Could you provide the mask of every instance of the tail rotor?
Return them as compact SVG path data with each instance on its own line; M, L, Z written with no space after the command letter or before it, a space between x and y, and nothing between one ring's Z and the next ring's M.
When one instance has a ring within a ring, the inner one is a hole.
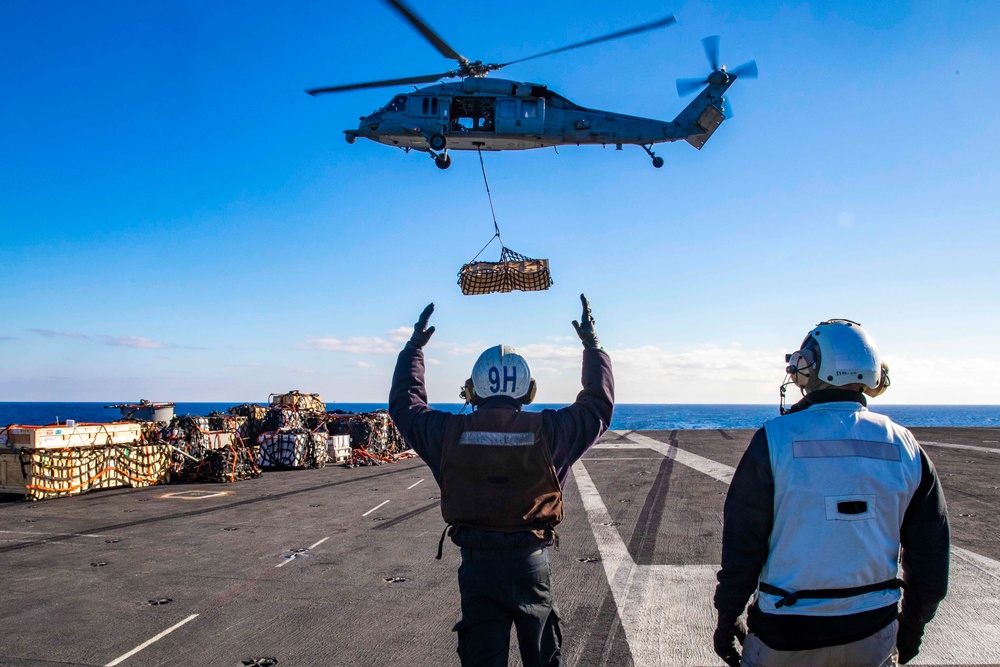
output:
M720 62L720 37L716 35L702 39L702 44L712 71L705 77L678 79L676 83L678 94L683 97L707 85L723 85L741 77L752 78L758 78L758 71L756 62L752 60L728 71L725 65ZM727 117L731 117L731 109L727 108L725 112Z

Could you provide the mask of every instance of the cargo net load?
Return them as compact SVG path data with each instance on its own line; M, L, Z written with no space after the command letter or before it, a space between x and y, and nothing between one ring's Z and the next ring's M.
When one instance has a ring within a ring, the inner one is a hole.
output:
M547 259L533 259L520 254L504 246L497 221L481 150L479 155L495 231L494 235L470 262L462 266L458 274L458 282L464 295L482 295L494 293L508 293L514 291L539 291L546 290L553 284ZM477 261L482 253L495 239L501 244L500 260L496 262Z
M136 424L80 424L67 427L10 426L0 432L0 438L11 451L10 460L5 462L6 471L2 486L5 492L24 493L26 500L40 500L76 495L95 490L122 487L143 487L168 482L170 471L170 448L158 438L155 428L148 429Z
M337 411L326 414L326 425L331 437L340 436L349 436L353 449L350 457L343 464L349 468L366 465L380 465L415 456L406 444L401 434L386 410L377 410L369 413L352 413Z
M177 416L160 433L162 440L170 445L172 453L171 473L175 481L186 482L228 482L259 477L262 472L255 463L256 455L241 436L240 430L246 421L246 417L214 412L207 417L187 415Z
M553 284L547 259L532 259L519 254L503 246L499 262L490 262L474 261L463 265L458 275L458 282L464 295L481 295L493 293L505 293L517 290L522 291L537 291L546 290Z
M319 394L305 394L298 391L291 391L284 394L271 394L270 404L260 422L260 431L253 436L257 446L257 465L266 469L324 468L329 458L329 436L326 426L326 406Z

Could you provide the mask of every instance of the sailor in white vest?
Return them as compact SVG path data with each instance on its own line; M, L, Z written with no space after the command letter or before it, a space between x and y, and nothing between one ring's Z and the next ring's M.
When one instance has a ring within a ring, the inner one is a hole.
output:
M877 397L889 386L888 367L881 361L872 339L857 323L842 319L823 322L809 332L798 351L786 356L788 377L782 388L781 416L768 422L754 435L735 472L725 503L722 559L714 601L719 616L713 647L728 665L754 667L886 666L909 662L918 653L925 624L932 619L947 590L950 540L946 505L935 469L911 433L883 416L867 411L866 396ZM783 390L791 382L801 388L804 398L786 411ZM746 626L740 619L749 598Z

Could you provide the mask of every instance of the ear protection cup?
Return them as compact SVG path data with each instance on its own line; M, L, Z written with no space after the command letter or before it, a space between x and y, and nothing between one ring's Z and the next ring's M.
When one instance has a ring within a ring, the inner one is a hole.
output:
M532 403L535 397L537 390L537 386L536 382L534 378L530 378L528 390L526 394L520 398L521 404L526 405Z
M882 362L879 382L877 387L873 388L866 388L864 391L865 394L873 398L877 397L886 391L891 384L889 376L889 366L884 362Z
M816 347L806 347L788 355L787 359L788 363L786 370L795 385L801 388L805 388L809 385L814 373L818 368L818 358Z
M467 401L471 406L477 406L481 401L480 397L477 395L472 378L468 378L465 382L464 387L460 395L460 397Z

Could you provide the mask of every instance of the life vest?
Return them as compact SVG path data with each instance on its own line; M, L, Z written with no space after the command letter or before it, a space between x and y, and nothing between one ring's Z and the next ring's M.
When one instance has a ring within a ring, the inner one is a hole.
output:
M769 542L769 555L760 576L756 602L764 613L827 616L847 615L892 604L900 600L902 581L897 578L901 526L907 506L922 478L919 446L909 431L851 401L816 404L800 412L779 417L765 423L774 482L773 525Z
M542 433L542 418L540 414L504 409L480 409L473 413L454 420L447 430L443 444L440 479L442 516L449 525L462 525L503 532L530 531L543 538L562 520L562 494L548 444Z

